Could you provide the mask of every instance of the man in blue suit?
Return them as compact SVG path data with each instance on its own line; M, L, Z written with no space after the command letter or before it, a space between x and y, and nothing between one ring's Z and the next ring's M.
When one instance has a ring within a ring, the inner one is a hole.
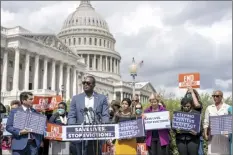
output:
M12 134L12 154L15 155L36 155L38 154L38 150L40 147L42 139L42 135L37 134L33 133L25 129L21 130L18 129L13 127L14 117L17 111L24 111L33 113L37 113L35 109L32 108L33 98L33 94L30 92L22 92L20 95L20 99L22 106L19 107L11 111L7 121L6 128L6 130Z
M86 117L83 112L84 112L85 108L89 108L91 107L95 113L96 113L100 123L109 123L109 109L107 99L105 95L99 94L95 92L94 93L94 89L96 81L94 77L92 76L87 76L83 82L82 81L83 87L84 93L83 93L73 96L70 107L70 110L68 114L68 123L69 125L76 124L82 124L85 120L87 124L91 124L92 120L87 120L89 119L84 117ZM102 153L102 147L103 141L94 141L89 140L91 141L78 141L72 144L76 146L76 155L101 155Z

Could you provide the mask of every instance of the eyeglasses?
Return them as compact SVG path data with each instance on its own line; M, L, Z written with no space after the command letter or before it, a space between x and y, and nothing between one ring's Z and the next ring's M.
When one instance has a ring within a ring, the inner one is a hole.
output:
M221 96L221 95L212 95L213 98L217 97L216 98L222 97Z
M131 101L139 102L139 100L133 100Z
M88 86L92 84L91 83L87 81L83 81L82 83L83 85L87 84Z

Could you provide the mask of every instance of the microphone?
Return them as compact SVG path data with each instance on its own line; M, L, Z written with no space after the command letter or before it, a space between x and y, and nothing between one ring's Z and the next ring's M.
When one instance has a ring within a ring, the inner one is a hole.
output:
M84 111L84 113L87 117L88 118L88 122L91 123L88 112L88 108L85 107L83 111Z
M99 119L98 121L98 117L96 120L96 114L92 107L89 107L89 111L92 118L97 124L100 124Z

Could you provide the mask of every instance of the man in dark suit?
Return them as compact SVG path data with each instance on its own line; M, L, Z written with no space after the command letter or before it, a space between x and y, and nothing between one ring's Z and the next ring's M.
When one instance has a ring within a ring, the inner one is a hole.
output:
M106 96L98 93L94 92L94 89L96 81L94 77L92 76L87 76L83 82L82 81L83 87L84 93L83 93L73 96L70 107L70 110L68 114L68 123L69 125L74 124L82 124L84 121L84 119L87 121L85 122L90 125L92 120L89 121L86 117L86 120L84 117L86 116L82 113L85 108L89 108L91 107L96 113L100 123L109 123L109 109ZM102 153L102 147L103 141L94 141L89 140L91 141L79 141L75 142L76 150L76 155L101 155ZM84 152L81 151L83 150L82 145L84 148Z
M42 139L42 135L37 134L33 133L25 129L21 130L13 127L14 117L17 111L23 111L40 114L35 111L35 109L32 108L33 98L33 94L30 92L22 92L20 95L20 99L22 106L19 107L11 111L7 121L6 128L6 130L12 134L12 154L15 155L36 155L38 154L38 150L40 147Z

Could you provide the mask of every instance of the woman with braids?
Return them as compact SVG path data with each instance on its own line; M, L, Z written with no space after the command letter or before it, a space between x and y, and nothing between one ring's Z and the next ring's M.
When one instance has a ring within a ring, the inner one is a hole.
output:
M198 90L191 88L193 87L188 87L188 89L184 97L187 98L191 99L193 102L193 109L195 110L201 114L202 112L202 103L200 97L200 96L197 91ZM200 136L200 142L198 151L198 155L204 155L204 141L203 136Z
M136 138L131 138L133 139L120 139L116 140L115 147L115 154L118 155L136 155L137 153L137 147ZM116 115L115 119L115 123L123 122L124 121L135 120L136 118L136 117L132 115L131 108L131 100L128 98L124 98L121 103L121 111Z

